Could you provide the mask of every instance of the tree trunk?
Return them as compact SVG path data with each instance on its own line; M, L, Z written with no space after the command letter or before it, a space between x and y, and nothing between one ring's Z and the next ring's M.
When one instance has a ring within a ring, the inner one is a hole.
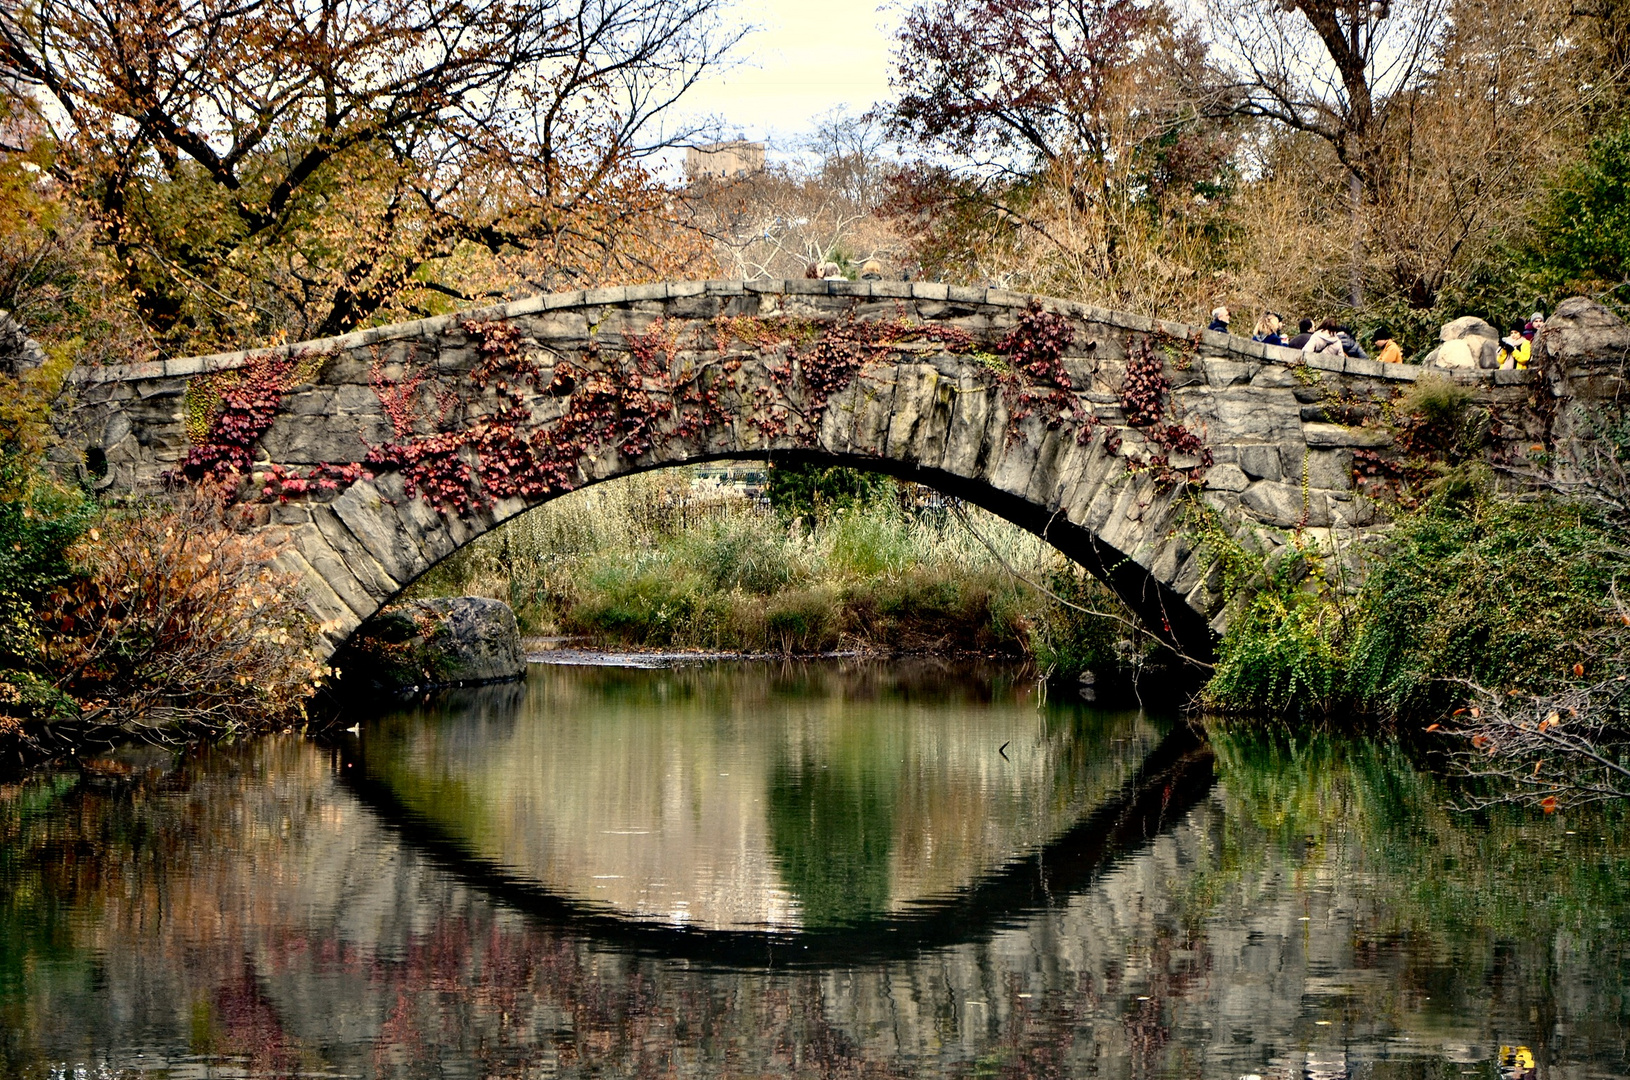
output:
M1352 235L1352 250L1350 272L1350 304L1356 310L1363 306L1363 282L1364 244L1362 219L1363 185L1357 170L1350 170L1348 181Z

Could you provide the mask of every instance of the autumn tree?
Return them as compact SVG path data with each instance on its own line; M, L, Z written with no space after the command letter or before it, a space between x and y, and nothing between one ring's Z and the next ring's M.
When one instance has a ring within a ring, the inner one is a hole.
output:
M915 223L926 269L955 277L999 276L1016 284L1103 295L1131 306L1144 306L1130 273L1194 260L1183 242L1203 233L1228 183L1229 140L1205 117L1218 110L1210 99L1206 47L1164 4L1132 0L927 0L909 11L898 37L893 82L899 95L882 109L890 134L924 152L926 159L901 175L895 207L902 222Z
M903 248L900 234L878 215L899 164L886 150L886 138L877 122L839 110L818 118L813 130L787 161L748 176L726 179L700 178L688 188L684 202L689 222L713 243L713 258L725 275L744 279L802 277L810 267L833 261L852 275L874 257L892 274L900 273Z
M641 162L656 147L645 137L656 117L740 36L720 25L716 0L396 0L360 5L337 0L111 0L90 6L65 0L27 0L0 11L0 74L33 94L56 145L51 174L82 199L149 325L167 348L180 349L337 333L384 316L492 295L666 271L668 202Z

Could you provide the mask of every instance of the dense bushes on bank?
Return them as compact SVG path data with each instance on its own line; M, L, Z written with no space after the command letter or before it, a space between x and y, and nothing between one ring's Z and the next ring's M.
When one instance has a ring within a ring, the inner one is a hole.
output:
M1555 499L1514 501L1483 492L1439 495L1403 517L1369 550L1337 552L1298 540L1266 559L1235 551L1235 609L1206 698L1223 711L1319 714L1353 711L1400 717L1437 717L1465 703L1474 685L1504 693L1535 694L1573 677L1576 663L1595 673L1621 653L1627 632L1616 583L1630 571L1630 560L1609 520L1589 506ZM1360 587L1341 580L1337 565L1359 561L1368 570Z
M316 629L294 601L294 585L270 567L272 551L259 539L229 528L215 502L203 497L151 506L102 507L88 494L53 477L41 466L49 441L46 413L63 365L54 364L17 375L0 375L0 767L131 738L165 741L203 733L218 736L287 724L300 718L304 702L324 672Z
M804 475L770 489L780 508L725 495L678 474L627 478L573 494L508 524L446 561L415 587L416 595L478 592L511 602L528 633L581 636L599 645L805 654L844 649L1035 654L1041 668L1067 678L1089 668L1105 672L1121 662L1111 621L1064 608L1029 584L1031 580L1092 607L1120 610L1109 593L1032 535L989 515L969 510L966 525L943 507L908 505L893 482L858 484L849 476Z

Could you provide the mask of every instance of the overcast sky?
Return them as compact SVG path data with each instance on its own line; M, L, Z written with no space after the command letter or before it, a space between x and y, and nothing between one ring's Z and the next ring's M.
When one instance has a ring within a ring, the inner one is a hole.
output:
M741 44L738 65L696 86L680 103L686 115L713 115L723 120L725 136L764 140L791 150L798 137L810 130L813 119L844 105L857 115L888 95L888 63L893 31L898 24L899 9L882 6L882 0L736 0L733 8L743 20L761 28Z

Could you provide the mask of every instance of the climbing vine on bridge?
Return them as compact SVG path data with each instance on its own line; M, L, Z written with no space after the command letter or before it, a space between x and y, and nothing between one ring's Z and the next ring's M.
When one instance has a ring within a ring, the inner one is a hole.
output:
M185 421L191 446L176 469L183 479L224 482L247 471L252 462L252 448L269 428L287 391L315 377L324 358L318 354L273 358L257 358L237 369L195 377L188 382L184 397Z
M1154 471L1156 482L1162 486L1198 485L1214 462L1213 454L1201 436L1175 420L1168 422L1171 383L1164 371L1164 349L1157 349L1149 337L1142 337L1130 344L1127 369L1120 394L1123 413L1129 426L1140 429L1151 450L1148 460L1135 467ZM1188 467L1174 466L1171 459L1178 455L1194 457L1198 464Z
M398 366L387 365L376 349L369 380L391 434L356 463L264 467L244 495L255 501L328 496L384 472L400 474L409 497L422 498L442 514L469 515L507 498L534 501L570 490L582 482L582 462L610 452L628 458L648 457L671 441L690 442L743 421L767 439L815 438L828 405L869 368L896 364L909 354L971 355L979 342L967 328L911 320L903 311L891 318L768 316L719 316L695 331L695 342L681 342L678 325L658 317L641 332L624 332L620 348L603 340L590 341L580 354L560 358L528 345L520 324L499 320L461 324L476 355L466 378L444 380L434 367L408 357ZM987 366L1007 408L1009 441L1019 438L1022 423L1036 417L1049 431L1067 426L1084 446L1102 425L1068 373L1065 358L1076 337L1071 321L1032 302L998 341ZM226 480L250 469L254 446L270 426L288 390L311 377L308 360L260 360L207 387L218 394L206 433L182 463L185 476ZM1162 423L1168 386L1145 341L1122 391L1129 419L1160 452L1149 463L1166 471L1171 454L1193 454L1209 466L1210 452L1180 424ZM763 378L742 380L741 370L750 361L760 366ZM1110 454L1119 452L1121 439L1110 429L1103 440Z
M1008 414L1007 443L1018 440L1022 422L1038 412L1048 430L1055 430L1067 421L1075 423L1077 443L1086 446L1099 422L1089 403L1078 402L1074 395L1074 385L1062 359L1074 340L1075 330L1066 317L1046 311L1033 299L1020 315L1017 325L1001 339L997 350L1007 361L1006 367L994 369ZM1105 438L1112 453L1118 449L1119 441L1112 433Z

